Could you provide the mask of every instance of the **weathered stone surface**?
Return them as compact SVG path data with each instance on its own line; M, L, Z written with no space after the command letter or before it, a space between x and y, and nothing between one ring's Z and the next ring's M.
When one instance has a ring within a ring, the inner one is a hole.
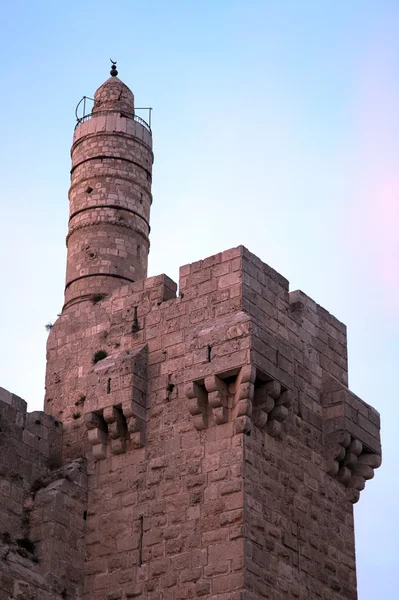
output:
M128 113L134 110L134 98L122 83L111 79L97 91L94 116L77 127L72 152L71 218L69 230L66 305L50 332L47 347L45 413L26 413L26 402L0 388L0 600L60 600L64 598L87 600L179 600L202 597L217 600L303 599L355 600L356 592L353 504L381 461L378 413L347 389L346 327L301 291L289 292L287 280L241 246L180 268L179 297L176 284L164 275L146 278L148 229L138 224L149 217L151 181L146 178L152 163L150 132L143 133ZM117 216L122 205L128 214L123 232ZM119 275L139 279L131 283Z
M91 298L94 303L124 283L146 278L149 244L152 168L153 158L151 133L142 122L135 120L133 94L125 84L117 78L111 77L96 91L92 117L76 126L71 153L72 159L71 184L69 193L70 205L69 229L66 241L68 251L65 296L65 307L83 298Z

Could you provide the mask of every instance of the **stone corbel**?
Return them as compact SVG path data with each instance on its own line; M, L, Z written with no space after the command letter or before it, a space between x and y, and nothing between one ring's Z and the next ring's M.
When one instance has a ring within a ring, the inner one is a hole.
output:
M108 438L106 425L104 420L100 415L93 413L86 413L84 417L85 424L88 431L88 441L92 448L93 457L97 460L101 460L106 458L107 448L107 440Z
M365 403L333 378L325 376L324 385L325 390L323 394L326 469L328 474L336 479L348 489L348 498L353 502L358 501L360 491L364 489L366 481L374 478L374 470L382 464L379 425L379 414L370 406Z
M138 404L131 401L122 403L122 412L126 419L127 428L134 448L140 448L144 446L145 442L145 423L146 409L141 407L138 406ZM142 408L141 412L137 409ZM139 412L142 414L137 414Z
M217 425L227 423L228 419L228 387L224 381L218 377L213 375L211 375L205 378L205 388L208 393L208 403L213 413L214 420Z
M145 421L137 415L135 403L130 401L122 404L122 409L114 406L106 407L98 413L90 412L85 414L85 422L88 433L88 439L92 449L93 455L96 460L101 460L107 457L107 446L109 445L111 454L117 455L126 452L126 446L128 438L135 449L143 447L145 443Z
M359 499L359 493L364 489L366 481L374 478L374 470L380 466L382 461L381 456L364 448L363 444L359 439L353 438L349 432L340 430L328 435L326 441L327 469L327 473L336 479L347 488L352 491L350 497L353 503Z
M203 385L197 382L190 382L186 385L185 394L189 400L188 409L193 418L195 428L200 431L208 427L209 421L208 417L212 417L216 425L227 423L229 410L228 402L229 398L229 389L227 384L220 378L213 375L206 377Z
M291 391L282 388L281 384L275 380L263 383L255 388L254 401L254 415L253 419L255 425L266 432L273 437L279 437L282 427L281 423L287 418L290 409L292 405Z
M126 450L126 424L120 411L113 406L104 408L103 415L104 420L107 424L108 428L108 433L110 440L110 449L112 454L123 454Z
M242 433L249 434L254 424L272 436L277 437L281 432L281 424L289 414L289 410L292 404L291 393L275 380L263 382L267 376L261 374L262 381L258 384L256 367L249 365L244 365L239 371L234 382L227 383L221 377L214 375L206 377L203 384L195 381L187 383L185 393L189 400L188 409L193 418L194 425L197 430L202 430L208 427L210 417L218 425L227 423L229 419L233 420L235 433Z
M188 409L193 418L194 427L199 431L207 428L208 424L207 412L208 400L208 396L204 387L195 382L189 382L186 386L185 392L186 396L189 400Z
M233 416L235 429L235 433L242 433L249 434L252 428L253 403L256 377L256 369L251 365L246 365L241 368L234 385L234 403Z

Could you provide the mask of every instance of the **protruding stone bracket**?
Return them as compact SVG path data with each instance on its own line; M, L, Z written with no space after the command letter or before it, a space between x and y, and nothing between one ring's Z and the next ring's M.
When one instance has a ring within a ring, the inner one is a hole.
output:
M228 405L229 389L227 384L217 376L211 375L205 378L205 388L208 393L208 403L212 411L214 420L217 425L223 424L228 422Z
M146 410L145 405L143 406L131 401L127 401L122 404L122 411L125 418L128 432L134 448L139 448L144 446L145 442L145 436Z
M107 454L107 445L108 433L106 424L101 414L90 413L86 413L84 417L85 424L88 431L88 441L92 448L93 457L97 460L105 459Z
M194 418L194 425L197 430L203 430L213 421L217 426L232 420L234 424L235 433L241 433L250 434L253 424L265 431L271 436L276 437L281 434L281 424L287 416L292 403L290 392L279 383L262 373L258 373L255 367L251 365L243 365L236 375L229 374L228 376L216 375L208 376L202 381L189 382L186 387L186 395L189 399L188 410Z
M103 413L103 417L108 426L108 431L110 443L110 449L112 454L123 454L126 450L126 421L120 409L119 410L114 406L104 408Z
M235 433L241 433L250 434L252 427L252 423L253 405L255 385L256 375L256 369L251 365L246 365L241 368L233 385L234 399L233 417L234 421Z
M101 460L107 457L107 449L109 445L110 454L117 455L125 452L128 439L134 448L139 448L144 446L145 440L145 422L134 413L133 403L126 402L120 407L110 406L105 408L97 413L86 413L85 418L85 422L88 433L88 439L92 449L93 455L96 460Z
M200 381L189 382L186 386L185 392L186 396L189 400L188 408L190 413L194 418L194 425L197 430L203 430L212 422L217 425L220 425L228 422L232 406L232 396L229 383L229 379L224 380L220 377L216 375L211 375Z
M186 396L189 400L188 409L193 418L194 427L199 431L208 428L208 395L204 386L194 382L189 382L186 386L186 391L185 389Z
M282 423L287 417L292 404L292 399L291 392L283 387L277 380L271 380L255 385L254 402L254 413L253 420L255 425L266 432L273 437L277 437L281 434L282 428Z
M350 498L352 502L356 502L359 498L359 493L364 489L366 481L374 478L374 469L378 468L381 464L381 456L368 450L359 439L353 438L349 432L340 430L328 435L326 441L327 473L336 479L351 491Z
M365 486L365 482L374 476L374 470L381 465L380 420L378 412L355 395L338 381L330 376L324 375L323 380L324 389L322 399L324 410L325 453L327 473L334 477L348 489L348 499L355 503L359 498L359 493Z

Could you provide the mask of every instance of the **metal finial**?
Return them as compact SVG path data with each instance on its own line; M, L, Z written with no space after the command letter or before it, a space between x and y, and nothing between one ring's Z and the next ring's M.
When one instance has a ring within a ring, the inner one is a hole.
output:
M116 61L113 61L111 58L110 60L112 64L112 65L110 73L112 77L116 77L118 74L118 72L116 66Z

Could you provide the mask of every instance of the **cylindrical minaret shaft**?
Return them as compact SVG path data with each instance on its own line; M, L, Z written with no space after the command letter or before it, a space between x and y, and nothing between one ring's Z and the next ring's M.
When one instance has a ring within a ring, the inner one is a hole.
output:
M127 86L115 76L115 69L111 76L95 93L93 110L90 117L76 126L71 153L72 159L71 184L69 192L70 212L67 246L68 250L64 309L78 301L109 293L116 288L127 283L146 278L149 247L152 166L153 160L151 130L145 122L134 116L134 96Z

